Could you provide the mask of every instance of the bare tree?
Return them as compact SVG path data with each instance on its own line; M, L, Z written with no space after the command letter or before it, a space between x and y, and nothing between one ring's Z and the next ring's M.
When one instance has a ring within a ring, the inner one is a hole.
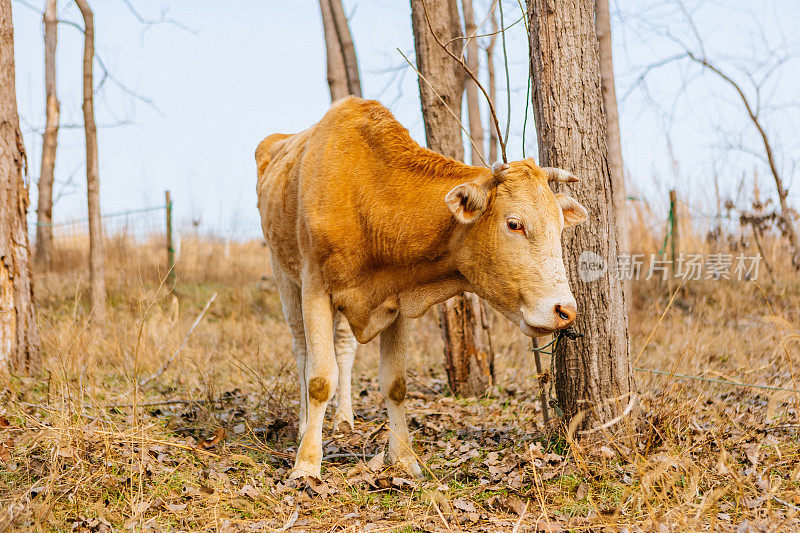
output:
M413 33L415 44L417 68L420 73L419 88L428 147L446 156L463 161L464 151L461 130L456 113L460 113L464 86L464 70L438 43L436 38L450 42L450 52L457 54L458 42L450 40L461 36L460 19L456 2L431 2L426 9L425 0L411 0ZM440 323L445 345L445 360L450 388L456 395L480 395L492 384L494 360L487 322L478 297L473 294L466 293L449 300L440 306Z
M481 165L483 160L483 126L481 121L478 89L477 84L473 79L469 78L465 80L465 92L469 125L469 134L472 140L471 147L471 157L470 161L472 165ZM476 36L477 30L474 18L472 0L462 0L462 5L466 42L466 66L476 77L479 72L479 48Z
M599 257L609 265L616 265L618 253L618 237L609 168L594 11L594 0L573 0L569 2L552 2L548 0L527 0L530 34L532 93L541 164L567 169L582 178L571 190L573 196L590 210L587 223L565 232L562 238L563 251L579 310L579 317L574 327L582 336L570 342L561 336L555 350L556 386L559 406L575 427L585 429L595 424L612 420L632 407L635 399L629 355L630 350L626 306L622 285L614 276L602 276L597 279L579 276L578 260Z
M778 108L766 104L765 87L768 81L779 76L779 70L793 55L782 57L767 44L767 34L762 27L760 32L768 53L767 59L763 61L755 61L756 65L750 65L737 74L734 68L726 68L721 61L711 58L707 52L702 35L691 14L681 0L673 0L691 31L695 44L690 45L678 38L667 28L656 32L676 45L680 53L656 61L644 67L638 83L646 88L647 77L656 70L675 62L690 62L700 67L703 73L709 73L733 91L747 118L756 131L761 148L754 151L742 144L729 147L754 155L765 162L775 183L780 209L778 224L791 249L791 263L796 269L800 269L800 243L794 223L796 213L787 202L788 191L785 187L784 175L775 159L775 138L769 135L764 114L765 110ZM688 84L684 82L677 96L686 91ZM645 26L652 31L656 26L647 20Z
M595 0L595 9L596 32L599 45L599 67L602 89L603 103L606 121L606 137L608 148L608 158L612 182L612 195L615 207L619 231L620 247L623 251L627 249L626 205L625 207L626 196L623 161L621 147L621 140L612 56L612 38L610 18L609 0Z
M46 123L43 139L40 176L38 183L38 196L36 242L36 258L38 263L42 265L49 265L51 259L53 234L52 225L53 193L54 175L60 108L56 88L56 57L57 35L57 0L47 0L44 15L44 49L46 108Z
M751 101L740 84L704 55L699 56L688 50L685 57L700 65L707 71L712 73L734 89L744 108L749 119L757 131L760 138L770 171L775 184L781 210L779 223L782 233L786 236L792 251L791 263L796 269L800 269L800 243L794 225L794 213L787 201L788 191L784 186L783 177L776 164L772 143L762 122L760 115L761 89L760 85L756 85L756 103Z
M87 0L75 0L84 21L83 87L83 107L86 155L87 194L89 237L90 243L89 265L90 269L91 303L92 311L96 320L102 321L105 317L106 305L106 294L103 249L103 239L102 222L100 211L97 131L94 112L93 66L94 56L94 26L93 13Z
M16 101L13 26L10 0L0 0L0 372L10 370L16 373L27 373L37 368L39 361L39 340L36 326L26 216L29 201L27 184L24 175L27 171L26 160Z
M319 0L326 51L327 78L332 102L336 101L349 95L346 70L337 31L330 4L330 0Z
M341 0L328 0L337 35L347 77L347 85L349 94L359 97L362 96L360 79L358 66L354 43L350 31Z
M491 33L486 48L486 58L489 98L493 101L497 101L496 96L497 92L496 87L496 78L494 60L494 49L497 37L498 26L496 16L493 9L490 13L491 29ZM495 128L493 128L492 117L489 116L487 130L489 133L489 149L488 151L489 157L488 161L493 162L497 161L498 152L497 151L499 140L498 134Z

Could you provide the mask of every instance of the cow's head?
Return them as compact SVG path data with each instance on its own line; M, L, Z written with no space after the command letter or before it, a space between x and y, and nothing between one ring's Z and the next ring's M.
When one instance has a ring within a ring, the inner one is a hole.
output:
M444 198L455 218L465 229L464 240L458 253L460 270L470 283L474 291L516 324L528 336L539 336L568 327L575 319L577 312L576 302L570 290L562 257L561 234L564 227L579 224L587 219L587 210L570 196L553 193L547 183L579 181L572 174L560 169L538 167L529 159L508 164L497 163L479 179L456 186Z

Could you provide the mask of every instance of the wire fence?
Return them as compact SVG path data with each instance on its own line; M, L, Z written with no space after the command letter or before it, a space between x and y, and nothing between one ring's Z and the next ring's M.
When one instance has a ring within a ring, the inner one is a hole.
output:
M101 215L103 252L106 281L109 290L125 291L132 285L145 286L159 283L163 280L181 283L207 283L236 281L247 278L258 280L268 272L267 254L261 239L253 238L253 231L203 231L196 223L183 228L175 224L171 215L172 202L168 195L164 204ZM36 262L39 283L80 286L83 280L88 280L89 264L89 234L88 219L83 218L43 224L30 219L28 226L33 251L37 248L36 233L43 231L52 233L51 245L47 260Z

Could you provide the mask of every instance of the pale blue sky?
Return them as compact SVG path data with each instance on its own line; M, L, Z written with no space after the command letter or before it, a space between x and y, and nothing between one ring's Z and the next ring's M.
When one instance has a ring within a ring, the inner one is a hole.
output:
M136 7L145 17L158 18L163 11L194 32L163 24L145 30L121 0L95 0L97 50L117 80L153 101L155 108L135 99L107 80L97 98L97 122L101 126L129 119L132 124L99 129L101 196L104 213L162 203L164 189L172 189L178 220L185 225L191 217L201 217L201 229L251 236L258 234L253 149L267 133L300 131L320 118L329 105L320 17L316 0L273 1L135 0ZM697 210L714 210L713 173L718 172L724 191L734 193L744 173L750 177L757 168L762 190L773 191L765 167L757 158L726 146L741 143L748 149L761 149L733 90L685 62L676 62L651 73L648 92L636 83L644 65L675 55L677 38L696 48L695 35L676 3L635 0L612 1L615 53L624 156L630 180L644 197L661 203L664 190L674 184ZM365 97L383 100L418 141L424 143L416 78L396 49L401 49L414 59L408 2L400 0L345 0L359 59ZM765 42L782 53L800 48L800 19L796 0L751 3L726 1L686 2L709 54L744 80L760 71L748 61L765 55ZM62 124L58 150L55 219L77 218L85 213L85 176L80 104L82 36L75 28L60 24L58 60ZM34 130L44 125L42 17L21 3L13 1L17 71L17 96L30 166L32 207L35 203L42 137ZM800 60L789 59L764 87L764 103L780 109L764 109L764 118L777 146L779 163L796 206L800 191L797 175ZM507 31L512 96L509 158L520 158L527 74L527 48L522 23ZM529 116L525 154L537 156L533 115ZM81 21L74 3L59 1L61 18ZM507 24L521 16L517 2L504 1ZM485 14L488 1L474 0L479 15ZM669 153L667 138L671 141L677 173ZM504 94L497 105L505 118ZM42 6L45 0L26 0L29 5ZM690 81L675 104L684 80ZM96 82L102 77L96 66Z

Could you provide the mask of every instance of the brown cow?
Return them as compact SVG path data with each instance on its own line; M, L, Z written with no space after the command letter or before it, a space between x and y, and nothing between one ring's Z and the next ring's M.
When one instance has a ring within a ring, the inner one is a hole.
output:
M286 320L291 328L301 384L300 445L291 477L320 476L324 411L339 384L340 401L334 421L352 423L350 400L350 373L356 340L364 344L380 333L379 383L387 404L390 433L387 460L401 463L413 475L422 475L413 453L405 420L405 354L409 337L408 319L421 316L431 306L464 291L475 292L532 337L568 327L576 317L576 303L569 288L562 257L560 235L563 228L586 220L587 211L571 197L551 192L547 181L578 181L564 170L537 167L532 160L493 165L491 169L468 166L419 146L381 103L350 97L335 103L319 123L296 135L274 134L263 140L256 149L258 205Z

